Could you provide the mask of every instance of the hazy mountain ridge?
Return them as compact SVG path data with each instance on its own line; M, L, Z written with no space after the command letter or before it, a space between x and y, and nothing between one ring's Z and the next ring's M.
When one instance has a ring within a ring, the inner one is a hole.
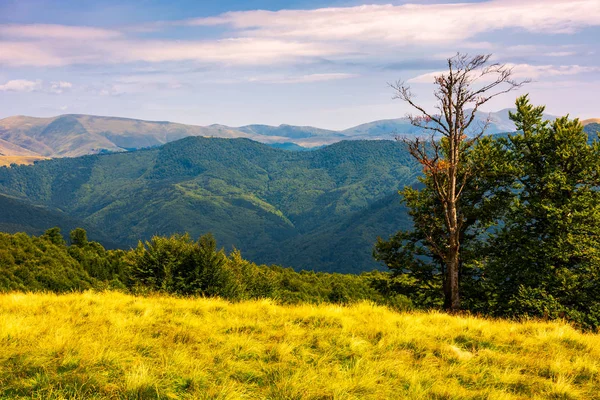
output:
M98 116L78 114L67 114L50 118L40 118L21 116L10 117L0 120L0 154L6 156L25 156L70 157L107 152L117 152L158 146L190 136L197 136L227 138L245 138L280 147L299 150L296 146L310 149L332 144L344 140L366 140L393 139L397 136L422 134L405 118L374 121L343 130L338 131L305 126L281 125L277 126L261 125L249 125L238 127L232 127L216 124L208 126L187 125L165 121L147 121L127 118ZM507 132L514 130L514 126L508 117L509 108L493 113L478 112L475 127L481 127L489 115L491 122L487 130L488 134ZM547 115L548 120L555 117Z

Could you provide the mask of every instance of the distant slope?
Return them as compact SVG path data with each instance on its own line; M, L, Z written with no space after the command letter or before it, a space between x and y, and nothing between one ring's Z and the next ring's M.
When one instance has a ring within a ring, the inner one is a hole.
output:
M392 119L375 121L344 130L342 133L353 138L366 139L364 138L392 139L396 136L423 134L423 131L412 125L407 118L401 118L397 119ZM516 129L514 124L509 117L509 111L514 111L514 109L504 109L497 112L476 112L476 118L471 127L470 133L480 132L489 117L489 124L485 132L487 134L496 134L500 133L511 132ZM556 117L547 114L543 117L549 120L554 120Z
M40 156L38 153L31 151L12 143L2 139L0 139L0 156L6 156L25 157Z
M37 161L46 159L46 157L38 156L0 156L0 166L9 166L13 164L22 165L30 165Z
M345 141L310 152L294 152L279 150L250 140L191 137L156 148L133 152L58 159L40 162L35 165L0 169L0 192L57 209L111 234L114 239L128 246L153 235L187 231L194 237L212 231L223 246L240 248L246 257L258 262L282 264L301 268L351 272L375 268L370 249L377 235L387 235L402 227L406 220L399 208L397 189L412 183L420 170L401 143L393 141ZM368 218L359 213L369 213Z
M24 232L35 235L40 235L46 230L53 227L59 227L66 239L70 231L78 227L82 227L86 229L88 233L88 237L92 240L98 241L111 249L117 246L108 236L86 223L56 210L52 210L45 207L32 205L27 202L9 197L4 195L0 195L0 231L9 233Z
M337 131L304 126L281 125L277 126L261 125L249 125L235 128L222 125L198 126L186 125L164 121L146 121L124 118L72 114L49 118L37 118L22 116L11 117L0 120L0 155L20 156L68 157L109 152L118 152L158 146L190 136L218 137L223 138L246 138L268 144L278 144L285 148L294 149L289 143L305 148L317 148L344 140L375 140L380 139L391 140L397 136L420 135L427 133L412 126L406 118L375 121L341 131ZM515 126L508 117L508 108L495 113L477 112L477 118L472 127L474 132L483 126L489 116L490 124L485 132L492 134L513 131ZM555 118L547 115L548 120Z
M189 136L248 137L252 136L230 128L221 127L216 128L193 126L164 122L154 122L112 117L101 117L86 115L63 115L52 118L36 118L21 116L6 118L0 121L0 139L18 147L13 150L7 148L3 155L40 155L52 157L76 156L88 154L94 154L107 151L114 152L160 145ZM25 150L29 154L16 154ZM2 150L2 142L0 142L0 153Z
M284 124L276 127L267 125L250 125L237 128L240 131L252 134L259 135L284 137L294 139L308 138L317 136L320 137L338 137L343 138L345 135L339 132L306 126L293 126Z
M584 120L581 121L584 126L591 124L600 124L600 118L593 118Z
M584 130L588 135L591 141L592 140L597 140L600 132L600 123L589 123L584 126Z

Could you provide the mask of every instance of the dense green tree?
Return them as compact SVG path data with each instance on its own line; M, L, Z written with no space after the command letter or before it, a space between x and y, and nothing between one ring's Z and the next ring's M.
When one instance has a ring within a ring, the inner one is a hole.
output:
M83 247L88 244L87 233L84 228L76 228L70 232L70 238L71 244L74 246Z
M77 261L70 256L64 243L57 240L56 230L50 230L40 237L31 237L23 233L18 233L13 235L0 233L0 291L18 290L27 291L44 291L63 292L90 289L97 285L97 281L89 275Z
M217 249L216 241L211 234L207 234L200 237L193 248L191 255L189 267L187 273L188 279L186 283L186 292L199 294L199 293L210 296L220 296L230 298L237 298L241 297L240 288L232 270L229 267L227 257L224 251Z
M130 265L132 278L138 283L152 290L172 291L174 292L186 284L187 275L181 272L187 268L181 266L190 263L190 255L194 244L188 234L182 235L175 234L169 237L154 236L151 240L144 243L140 241L136 249L130 251L127 255L127 260Z
M525 95L517 100L517 112L509 114L520 132L498 140L504 148L507 162L515 168L515 182L518 188L514 193L514 199L503 220L503 226L490 238L485 278L494 284L494 311L501 314L526 314L539 316L562 315L584 324L598 326L600 322L600 190L600 143L588 141L588 137L579 121L563 117L551 123L542 119L544 107L534 107Z
M61 233L61 229L57 227L53 227L45 231L45 233L40 237L47 240L57 245L66 245L66 243Z

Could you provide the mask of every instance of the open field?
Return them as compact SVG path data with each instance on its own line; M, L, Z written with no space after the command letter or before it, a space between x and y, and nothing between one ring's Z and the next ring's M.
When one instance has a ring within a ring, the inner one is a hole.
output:
M345 307L326 305L279 306L267 301L233 303L212 299L187 300L168 297L135 297L115 292L59 295L45 294L0 294L0 398L23 398L240 399L426 399L523 399L527 398L584 399L600 398L600 336L591 334L581 334L565 324L537 322L514 323L469 317L454 317L437 313L398 313L366 303Z
M11 164L30 165L37 161L47 159L47 157L37 156L0 156L0 166L10 166Z

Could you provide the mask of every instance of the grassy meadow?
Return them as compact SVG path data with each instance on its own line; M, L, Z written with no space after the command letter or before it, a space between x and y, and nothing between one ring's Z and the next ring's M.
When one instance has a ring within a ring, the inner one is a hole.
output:
M232 303L216 299L183 299L172 297L137 297L116 292L65 294L0 294L0 398L28 398L51 399L71 398L190 399L537 399L600 399L600 336L581 333L562 323L530 322L519 323L470 317L455 317L439 313L399 313L368 303L359 303L351 306L309 305L280 306L268 300Z

